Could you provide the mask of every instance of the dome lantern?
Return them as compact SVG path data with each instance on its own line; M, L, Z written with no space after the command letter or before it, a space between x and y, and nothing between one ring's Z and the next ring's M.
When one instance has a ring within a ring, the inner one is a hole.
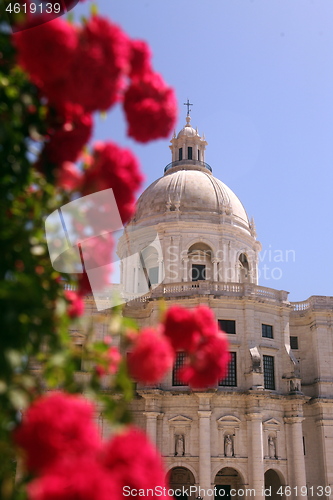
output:
M200 136L197 127L195 130L191 125L191 119L189 107L190 105L189 101L184 105L188 105L188 109L185 126L181 130L176 137L176 133L171 140L170 148L172 153L172 162L164 169L166 174L171 168L173 172L175 169L203 169L212 171L211 167L205 163L205 151L207 143L204 137Z

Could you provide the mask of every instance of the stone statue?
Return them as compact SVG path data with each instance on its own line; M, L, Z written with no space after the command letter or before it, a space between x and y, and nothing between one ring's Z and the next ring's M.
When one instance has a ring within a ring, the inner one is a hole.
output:
M276 452L275 441L273 437L271 436L270 435L268 439L269 457L272 458L276 458Z
M185 452L185 440L184 435L180 434L179 434L175 436L175 456L184 456Z
M299 384L297 380L291 379L290 382L290 392L299 392Z
M225 456L228 457L232 457L234 453L233 452L233 440L231 435L229 434L225 436L224 446L225 450Z
M254 348L250 348L250 352L252 363L252 371L255 373L261 373L261 358L260 353L258 347L252 347Z

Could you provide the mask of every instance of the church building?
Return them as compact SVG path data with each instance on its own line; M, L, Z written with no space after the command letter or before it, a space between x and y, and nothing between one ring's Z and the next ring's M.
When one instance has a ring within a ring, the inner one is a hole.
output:
M230 498L280 499L313 498L333 499L333 297L313 296L302 302L289 302L288 292L260 286L258 282L258 255L262 247L256 237L255 226L235 193L214 175L211 166L205 162L206 140L191 124L191 118L188 112L185 126L171 140L171 163L164 168L164 174L147 188L138 200L136 214L127 226L119 242L117 252L122 263L121 278L125 300L124 315L135 319L141 328L159 323L161 298L167 307L176 304L191 308L203 303L213 310L220 327L228 336L231 358L227 376L214 387L201 391L191 390L177 378L176 370L184 361L184 353L178 353L174 369L159 385L149 386L137 385L135 398L131 405L135 422L146 430L161 452L167 467L171 489L179 490L179 498L193 500L199 496L207 500Z

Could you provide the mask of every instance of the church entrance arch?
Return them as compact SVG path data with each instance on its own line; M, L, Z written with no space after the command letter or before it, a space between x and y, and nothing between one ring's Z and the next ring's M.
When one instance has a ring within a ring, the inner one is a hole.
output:
M216 475L214 480L215 488L215 500L227 500L231 499L238 500L245 498L244 493L244 488L242 479L238 471L233 468L229 467L222 468Z
M266 493L265 498L269 498L271 500L285 500L285 495L278 494L278 492L279 488L284 485L283 484L278 473L274 470L272 469L268 469L265 473L265 489Z
M170 487L177 494L173 497L177 500L195 500L195 494L190 495L190 487L195 485L195 480L193 475L191 471L185 467L173 467L168 473L168 483Z

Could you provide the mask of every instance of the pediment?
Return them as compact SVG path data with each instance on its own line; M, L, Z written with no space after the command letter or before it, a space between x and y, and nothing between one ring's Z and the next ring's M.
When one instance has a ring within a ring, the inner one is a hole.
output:
M71 338L73 339L76 344L82 344L85 342L86 338L87 337L83 334L77 331L70 331L69 333Z
M184 416L182 415L178 415L174 417L173 417L167 421L170 423L175 423L179 424L182 423L186 423L188 424L192 422L192 419Z
M278 426L280 426L281 425L279 421L274 418L271 418L263 422L263 425Z
M217 421L218 423L231 424L240 424L241 422L241 420L235 416L231 415L221 416Z

